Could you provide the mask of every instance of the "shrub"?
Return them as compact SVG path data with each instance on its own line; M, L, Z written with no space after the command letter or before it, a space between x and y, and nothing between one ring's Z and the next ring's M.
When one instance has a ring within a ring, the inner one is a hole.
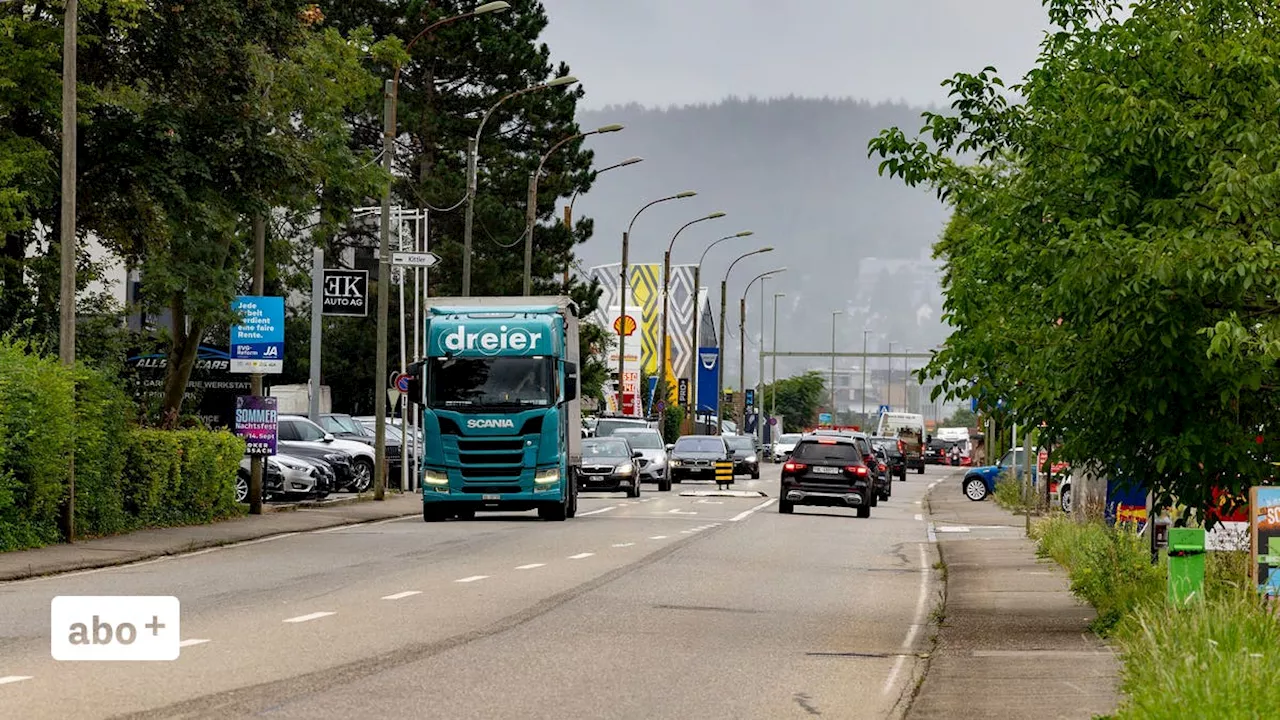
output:
M122 494L124 510L142 525L165 526L207 522L236 514L239 508L234 500L234 483L237 470L245 449L243 440L225 431L184 430L174 431L139 429L131 432L126 447L126 468L123 475Z
M132 406L119 385L103 374L80 368L76 377L75 420L75 491L76 535L81 536L107 535L131 530L136 524L125 512L121 490L121 477L125 463L125 439Z

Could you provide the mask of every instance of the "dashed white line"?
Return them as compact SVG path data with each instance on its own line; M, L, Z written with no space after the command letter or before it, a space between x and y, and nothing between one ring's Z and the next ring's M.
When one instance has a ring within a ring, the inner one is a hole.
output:
M209 639L189 638L191 639L180 640L179 647L188 647L208 643L212 641Z
M756 506L737 515L729 520L731 522L737 522L748 517L752 514L776 502L776 499L770 499Z
M664 535L661 535L657 536L652 536L648 539L652 540L656 540L667 539L668 536Z
M568 557L568 559L574 560L583 559L593 556L596 553L590 552L584 552L582 553L576 554Z
M33 676L6 676L0 677L0 685L8 684L33 679Z
M478 575L472 576L455 580L454 582L461 583L469 583L478 581L489 578L491 576L483 575Z
M410 516L403 516L390 518L371 522L347 524L311 531L311 534L322 534L331 533L354 528L374 526L406 521L417 517L417 514Z
M282 622L289 623L301 623L329 616L335 615L335 612L325 611L321 611L286 619Z
M912 649L916 637L925 619L929 574L930 570L924 545L917 545L919 551L920 565L920 584L914 621L907 632L901 647L902 651L895 662L882 690L882 694L888 694L892 689L906 659L908 652Z
M923 519L923 515L918 513L914 515L914 520L917 521L922 521Z
M514 569L518 570L529 570L544 567L546 563L531 563L526 565L518 566Z
M402 599L423 593L422 591L408 590L382 597L381 599L391 601Z
M583 517L602 513L610 511L616 509L616 506L606 506L606 507L586 512L577 513L577 517Z
M633 543L623 543L613 544L612 548L613 547L618 548L634 546L636 544L632 542Z

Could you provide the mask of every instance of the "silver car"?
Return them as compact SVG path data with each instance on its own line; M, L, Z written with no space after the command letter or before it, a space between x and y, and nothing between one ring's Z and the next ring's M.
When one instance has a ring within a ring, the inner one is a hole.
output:
M268 457L264 471L263 500L296 496L319 498L325 497L332 491L334 482L332 469L325 463L295 456L279 454ZM251 461L247 455L241 461L236 483L236 502L248 502Z
M668 457L662 437L657 430L637 428L620 428L613 432L613 437L621 437L627 440L633 449L641 453L638 464L642 482L657 483L660 491L669 491L671 487L671 480L668 473Z
M783 434L778 436L777 440L773 443L771 452L773 462L782 462L794 449L802 436L799 434Z

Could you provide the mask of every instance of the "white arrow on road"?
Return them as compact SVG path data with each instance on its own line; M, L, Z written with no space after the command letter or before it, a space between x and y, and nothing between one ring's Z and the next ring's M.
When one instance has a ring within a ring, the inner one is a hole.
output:
M688 512L677 509L673 509L669 511L669 515L670 514L694 515L699 514L695 511L688 511Z

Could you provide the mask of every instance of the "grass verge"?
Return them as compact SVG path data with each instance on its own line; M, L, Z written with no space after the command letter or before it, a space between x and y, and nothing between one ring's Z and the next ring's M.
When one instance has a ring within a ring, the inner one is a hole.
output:
M1246 552L1211 552L1207 557L1204 595L1182 607L1171 606L1166 598L1166 560L1152 566L1146 539L1096 523L1078 524L1065 517L1052 517L1038 523L1032 532L1041 553L1067 568L1073 591L1098 609L1093 629L1115 642L1122 661L1121 689L1125 696L1115 718L1174 719L1205 711L1216 718L1280 717L1280 697L1272 689L1280 683L1280 621L1273 610L1268 610L1250 586Z

